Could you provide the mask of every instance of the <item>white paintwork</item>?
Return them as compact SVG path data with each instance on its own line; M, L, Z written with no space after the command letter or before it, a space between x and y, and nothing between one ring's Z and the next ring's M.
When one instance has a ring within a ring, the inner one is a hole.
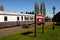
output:
M38 18L43 18L45 17L39 16L35 17Z
M23 15L23 20L21 21L25 21L25 17Z
M0 22L4 22L4 16L2 15L0 15Z
M10 12L0 11L0 14L7 14L16 15L16 16L20 15L23 16L21 15L28 16L33 16L35 15L31 14L19 13Z
M30 15L29 17L29 22L30 20Z
M9 22L10 21L17 21L17 16L7 16Z
M19 21L34 21L34 15L31 14L11 13L11 12L2 12L2 11L0 11L0 22L17 21L17 17L19 17ZM25 16L28 16L29 17L29 20L25 20ZM7 16L7 21L4 21L4 17ZM33 20L30 20L31 15L33 17ZM23 16L23 20L21 20L21 16ZM3 15L3 14L6 14L6 15ZM8 13L9 15L7 15ZM1 14L2 14L2 15ZM11 14L11 15L10 14Z
M19 17L19 21L23 21L21 19L21 16L17 16Z

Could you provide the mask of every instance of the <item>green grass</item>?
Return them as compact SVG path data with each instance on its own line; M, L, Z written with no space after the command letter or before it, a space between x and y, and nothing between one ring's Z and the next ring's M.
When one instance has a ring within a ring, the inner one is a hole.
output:
M60 26L55 26L55 29L53 31L52 26L53 25L50 25L46 26L44 30L45 30L44 33L43 35L41 31L41 27L39 28L37 28L37 36L36 37L32 37L34 36L34 32L33 29L29 30L26 31L28 32L30 32L28 31L33 32L33 33L27 35L23 35L22 32L21 32L14 34L1 38L0 39L1 40L60 40Z

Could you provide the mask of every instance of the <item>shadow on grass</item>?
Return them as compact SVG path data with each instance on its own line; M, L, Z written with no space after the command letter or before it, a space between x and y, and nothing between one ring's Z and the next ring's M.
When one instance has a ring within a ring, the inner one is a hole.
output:
M24 35L30 37L34 37L34 36L33 32L29 31L21 33L21 35Z
M56 26L60 26L60 24L55 24Z
M24 32L20 34L24 35L27 35L32 33L34 32Z

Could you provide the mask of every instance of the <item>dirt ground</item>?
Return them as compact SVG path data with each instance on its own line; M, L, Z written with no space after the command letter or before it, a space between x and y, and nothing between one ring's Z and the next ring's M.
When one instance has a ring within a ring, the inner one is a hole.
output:
M8 35L20 32L23 32L29 29L25 29L21 27L23 26L18 26L16 27L12 27L8 28L0 29L0 38ZM44 25L48 25L52 23L50 22L49 22Z
M22 32L26 30L27 29L25 29L20 26L16 27L12 27L8 28L0 29L0 37L2 37L12 34L19 32Z

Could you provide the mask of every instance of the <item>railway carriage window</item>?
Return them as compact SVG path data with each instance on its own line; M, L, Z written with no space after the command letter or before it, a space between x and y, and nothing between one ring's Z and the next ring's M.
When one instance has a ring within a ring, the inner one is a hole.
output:
M27 16L25 16L25 20L29 20L29 17Z
M23 20L23 16L21 16L21 20Z
M17 20L19 20L19 17L17 17Z
M4 20L5 21L7 21L7 17L5 15Z
M33 17L30 17L30 20L33 20Z

